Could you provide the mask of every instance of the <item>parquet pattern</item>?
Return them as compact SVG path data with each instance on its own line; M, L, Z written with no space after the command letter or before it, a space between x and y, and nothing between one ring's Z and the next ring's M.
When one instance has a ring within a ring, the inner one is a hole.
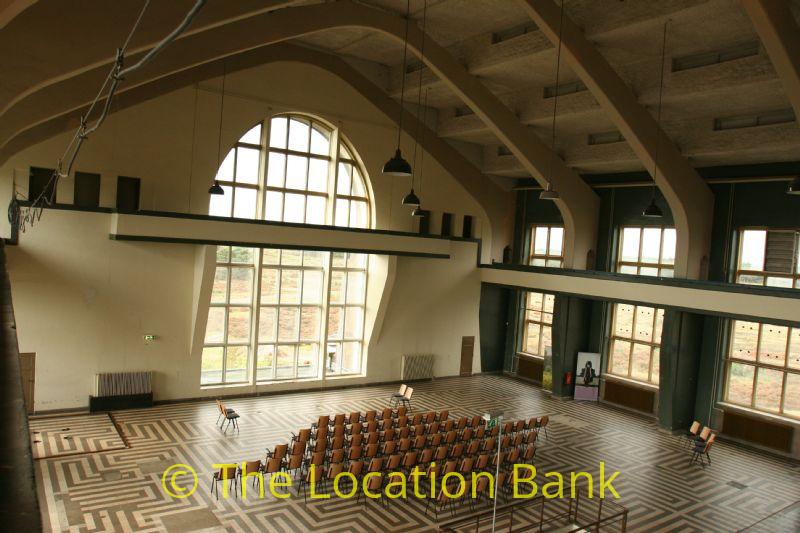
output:
M302 496L279 501L271 497L218 500L209 493L212 464L264 458L264 449L286 441L291 431L307 426L321 414L385 408L396 385L231 400L226 403L240 414L241 433L222 433L215 424L218 412L214 402L174 404L114 413L131 448L37 460L37 478L46 531L434 531L436 526L418 501L394 501L385 507L370 500L366 504L334 499L304 503ZM413 410L450 410L452 418L501 408L509 419L550 414L549 438L539 442L535 463L540 471L586 470L597 476L599 461L604 461L607 469L622 472L614 484L621 496L620 503L629 509L629 531L734 531L800 498L800 467L794 463L720 441L712 451L712 465L705 469L689 464L689 455L677 436L659 431L654 421L599 404L556 400L533 386L507 377L489 375L439 380L415 384ZM185 463L196 469L201 484L190 498L176 500L167 495L160 484L163 471L173 463Z
M98 414L61 417L32 417L29 421L29 426L33 456L37 459L60 456L123 449L126 445L109 414Z

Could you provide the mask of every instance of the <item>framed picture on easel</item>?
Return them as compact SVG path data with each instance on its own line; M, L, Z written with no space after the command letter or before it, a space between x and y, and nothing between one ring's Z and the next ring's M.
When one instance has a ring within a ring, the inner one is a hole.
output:
M574 400L582 400L597 401L599 397L600 369L600 354L589 352L579 352L577 357Z

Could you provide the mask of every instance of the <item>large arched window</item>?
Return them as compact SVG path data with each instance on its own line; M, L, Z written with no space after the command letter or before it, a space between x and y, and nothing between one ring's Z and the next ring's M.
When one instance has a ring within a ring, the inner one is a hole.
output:
M256 249L219 246L201 365L201 385L213 385L300 379L322 379L326 376L354 375L362 373L368 255L304 250ZM210 215L284 222L366 228L371 225L369 190L365 172L352 146L344 139L338 129L315 117L283 113L253 127L238 140L219 168L216 177L226 194L210 197Z

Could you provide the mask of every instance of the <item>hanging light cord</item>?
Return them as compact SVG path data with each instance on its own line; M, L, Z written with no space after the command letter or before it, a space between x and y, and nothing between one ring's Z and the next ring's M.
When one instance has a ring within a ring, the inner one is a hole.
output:
M426 88L423 106L423 118L422 131L420 139L420 143L421 145L424 138L424 132L427 115L428 88ZM423 190L423 167L425 150L423 146L421 150L419 171L420 175L419 184L420 190L419 192L421 197Z
M223 70L222 89L219 122L218 146L217 163L218 169L222 161L220 160L221 154L221 136L222 132L223 116L225 96L227 65L225 60L223 58Z
M197 122L198 91L198 85L195 83L195 92L193 106L193 119L192 136L189 166L189 182L188 193L187 212L191 212L191 196L192 190L193 168L195 149L196 128Z
M404 108L404 95L406 72L406 65L408 42L409 25L410 15L410 0L407 0L406 21L405 27L404 46L402 67L401 76L402 77L401 84L400 109L400 114L398 127L397 148L400 148L403 118Z
M421 60L424 66L426 31L427 0L425 0L423 7L422 31L423 33L420 51ZM419 113L422 94L422 90L423 68L420 68L419 73L418 98L417 103L417 112ZM412 159L416 168L417 141L415 141L413 155ZM425 124L419 122L417 130L417 139L419 139L421 131ZM414 181L414 173L412 173L412 179L411 188L413 191ZM401 108L401 114L402 112L402 106Z
M550 178L547 185L548 190L552 187L552 179L555 166L556 150L555 141L556 143L556 117L559 92L560 64L564 19L564 6L565 0L562 0L561 4L557 54L557 59L555 83L554 109L553 110L552 127L551 150L552 148L550 171Z
M179 25L165 37L136 63L123 69L125 53L147 10L150 0L146 0L133 26L121 47L117 49L114 63L94 99L80 119L80 124L61 157L49 181L36 198L28 198L30 204L23 209L19 203L19 198L16 193L9 207L9 222L21 232L25 232L26 227L41 219L44 207L53 205L59 179L70 174L83 142L102 125L109 113L118 86L125 76L139 69L149 62L180 35L191 23L195 16L205 4L207 0L197 0ZM105 99L100 114L92 126L88 125L89 119L101 99Z
M660 78L656 128L656 144L654 154L654 166L653 177L652 198L655 199L656 191L657 188L656 181L658 165L658 158L661 134L660 129L662 109L662 103L664 79L664 66L666 54L666 43L668 20L664 25L662 41L662 48L660 68Z

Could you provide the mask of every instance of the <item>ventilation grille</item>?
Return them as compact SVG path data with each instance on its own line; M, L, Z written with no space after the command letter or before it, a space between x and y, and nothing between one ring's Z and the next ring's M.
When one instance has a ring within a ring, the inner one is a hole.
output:
M790 108L766 112L756 115L738 116L732 117L716 118L714 121L714 130L721 130L738 129L761 126L780 124L793 122L795 119L794 111Z
M549 86L544 88L544 98L550 98L555 97L557 93L559 97L562 96L588 90L584 83L579 80L578 81L565 83L557 85Z
M705 53L696 54L675 58L672 60L672 71L677 72L725 62L746 57L757 55L760 47L758 41L752 41L723 49Z
M531 32L537 30L537 25L531 23L515 26L492 34L492 44L500 43Z
M150 371L142 371L139 372L102 373L95 375L95 396L100 397L119 396L148 394L152 392Z
M623 135L618 131L612 131L608 132L594 133L588 135L588 145L596 145L616 143L625 141Z
M433 379L434 355L403 355L402 362L401 379L405 381L421 380L426 379Z

